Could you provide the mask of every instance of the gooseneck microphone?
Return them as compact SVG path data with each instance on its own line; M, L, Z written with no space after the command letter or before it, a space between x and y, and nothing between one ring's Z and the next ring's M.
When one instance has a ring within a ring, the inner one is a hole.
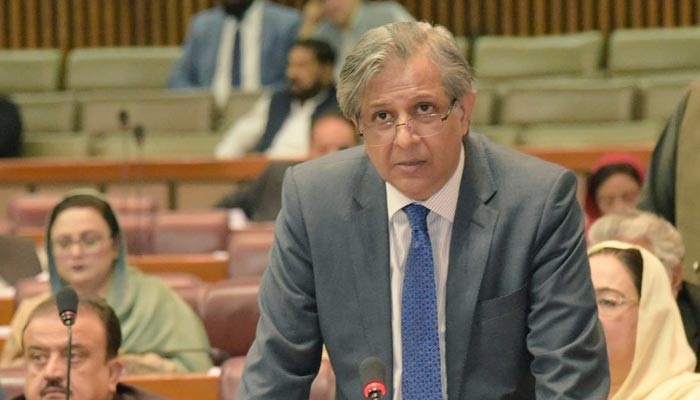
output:
M66 400L70 399L71 386L70 384L72 357L72 326L77 318L78 296L74 289L68 286L66 286L60 290L56 295L56 302L59 314L63 324L67 326L68 330L67 359L66 386Z
M66 286L59 291L56 295L56 302L61 320L62 320L64 325L71 326L75 323L75 319L77 315L78 298L77 294L73 288Z
M381 400L386 394L386 387L385 382L386 368L380 358L372 356L367 358L360 364L359 371L363 386L363 392L365 399L376 400Z

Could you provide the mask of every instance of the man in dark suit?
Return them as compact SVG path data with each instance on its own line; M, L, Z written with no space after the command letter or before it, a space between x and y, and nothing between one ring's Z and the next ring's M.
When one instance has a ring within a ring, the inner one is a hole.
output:
M354 120L365 145L289 168L285 177L280 214L276 221L276 238L260 288L260 317L256 339L249 351L237 399L306 399L325 346L336 376L336 400L361 398L363 386L357 367L370 356L378 357L386 367L387 399L606 399L610 385L603 331L598 322L585 245L582 213L576 201L576 177L569 170L491 143L481 135L468 133L475 96L467 63L448 30L425 23L403 22L369 30L346 60L340 75L337 97L345 115Z
M256 221L274 221L281 207L281 191L283 179L286 169L298 163L294 161L279 161L269 165L256 180L244 188L236 190L220 199L215 206L219 208L241 208L249 219ZM336 113L329 113L320 116L312 122L310 151L309 158L313 159L336 151L352 147L358 144L358 139L351 121Z
M222 0L221 5L198 13L193 18L183 48L183 55L174 65L169 78L169 88L212 88L218 105L223 106L231 89L255 90L282 86L285 82L285 67L289 51L296 40L301 20L301 14L298 10L263 0Z

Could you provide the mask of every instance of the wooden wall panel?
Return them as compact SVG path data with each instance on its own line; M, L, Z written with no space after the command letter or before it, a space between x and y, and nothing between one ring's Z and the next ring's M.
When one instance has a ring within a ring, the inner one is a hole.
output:
M0 48L58 47L67 50L76 47L144 45L180 45L186 34L191 16L197 12L216 5L219 0L0 0ZM605 33L618 28L666 27L700 25L700 0L399 0L417 19L430 21L446 26L455 34L473 37L481 35L517 35L522 36L572 32L587 30L600 30ZM306 0L276 0L276 2L301 9Z

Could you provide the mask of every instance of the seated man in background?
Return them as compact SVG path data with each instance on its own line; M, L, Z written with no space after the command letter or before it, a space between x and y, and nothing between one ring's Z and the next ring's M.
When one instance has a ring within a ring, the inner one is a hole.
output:
M223 198L215 205L219 208L241 208L249 219L256 221L274 221L281 207L281 186L286 169L297 162L281 162L270 164L256 180L244 189L234 191ZM311 131L311 145L309 155L311 159L340 150L358 145L358 139L353 124L338 113L328 113L320 116L314 120Z
M662 263L670 280L672 290L680 311L686 336L690 345L696 356L700 354L700 287L688 282L682 282L683 262L685 249L681 235L669 222L653 214L637 210L629 210L625 212L605 215L596 221L591 227L588 236L590 246L609 240L616 240L643 246L653 253ZM696 372L700 370L696 365Z
M103 300L96 297L86 297L79 299L75 322L72 328L72 351L70 388L66 388L68 332L59 314L55 297L50 297L41 303L30 315L22 333L23 353L27 368L27 376L23 395L16 397L17 400L36 400L50 398L64 398L64 394L70 389L70 398L74 400L116 400L120 399L139 400L160 400L165 398L119 382L123 366L117 357L122 338L119 321L111 307Z
M401 5L393 1L336 0L310 0L304 7L303 20L300 30L300 37L314 37L328 41L338 55L334 76L338 78L342 64L348 54L354 47L365 32L371 29L388 23L404 21L415 21L414 17Z
M255 90L283 85L285 81L284 67L289 52L296 38L301 18L298 10L263 0L222 0L221 5L201 12L193 17L186 40L183 45L183 56L173 67L169 80L169 87L174 88L212 88L218 106L223 107L232 89Z
M306 39L297 41L289 54L287 69L288 87L277 91L269 95L262 95L251 110L226 130L221 141L215 149L216 158L233 158L242 156L248 153L264 153L267 157L282 158L293 158L306 157L309 151L309 134L312 118L325 113L338 111L338 107L333 79L333 69L335 54L327 42L314 39Z
M184 372L206 372L212 365L209 342L202 322L189 305L175 292L155 276L149 275L128 264L125 237L112 206L95 190L77 190L70 193L54 207L50 213L45 235L47 263L51 291L24 300L18 306L11 323L11 331L0 358L0 366L19 366L23 364L22 349L22 330L32 311L40 303L66 286L71 286L80 295L96 295L104 298L115 311L122 327L123 341L121 359L127 372L131 374Z

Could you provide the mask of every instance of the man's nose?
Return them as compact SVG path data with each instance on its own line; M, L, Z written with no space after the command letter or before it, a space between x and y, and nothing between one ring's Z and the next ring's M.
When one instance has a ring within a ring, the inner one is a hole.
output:
M55 356L51 356L45 366L44 371L43 370L45 380L57 380L62 382L65 377L67 365L66 364L67 360L63 357Z
M396 124L393 129L395 129L393 142L398 146L403 148L411 145L415 143L418 138L413 131L412 120L409 119L404 122Z

